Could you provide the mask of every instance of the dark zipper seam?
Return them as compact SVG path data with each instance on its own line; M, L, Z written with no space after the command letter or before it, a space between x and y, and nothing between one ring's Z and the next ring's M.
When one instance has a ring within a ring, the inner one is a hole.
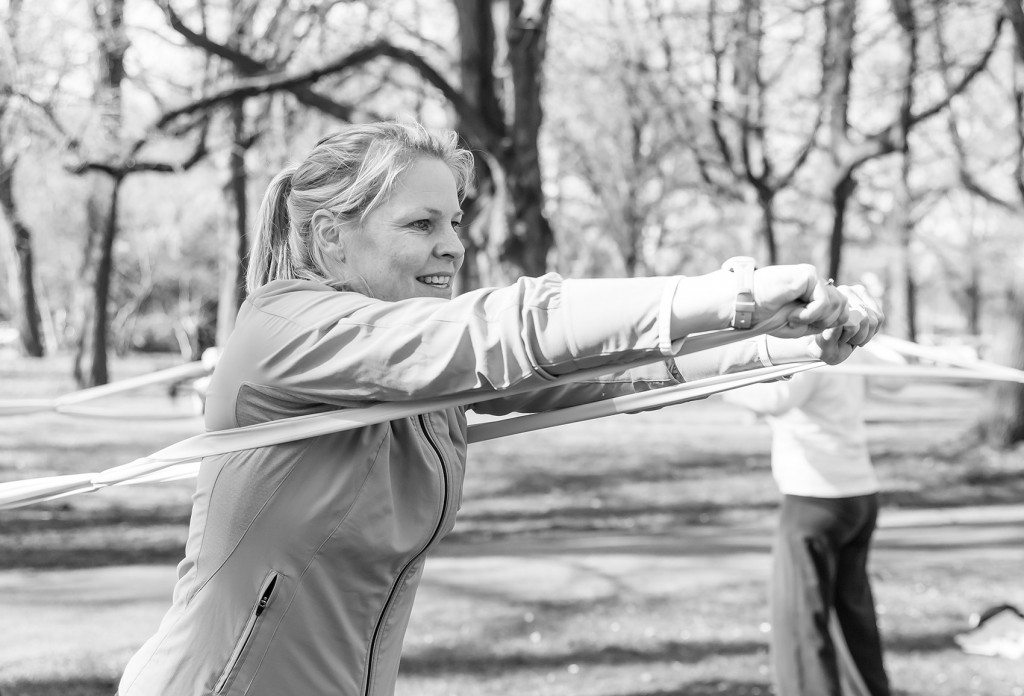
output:
M221 694L229 683L233 674L237 677L236 670L239 666L244 652L254 638L259 621L268 604L275 589L280 573L273 570L255 605L250 613L250 617L247 621L225 668L214 688L214 694Z
M384 624L399 589L403 584L405 576L411 566L423 556L440 533L446 516L449 496L449 490L448 471L442 451L430 434L426 420L426 414L421 414L417 417L426 440L437 456L442 475L442 502L439 517L433 532L421 549L408 560L400 571L390 589L372 634L367 656L367 671L363 692L363 696L370 696L375 660L375 654L376 644L381 635Z

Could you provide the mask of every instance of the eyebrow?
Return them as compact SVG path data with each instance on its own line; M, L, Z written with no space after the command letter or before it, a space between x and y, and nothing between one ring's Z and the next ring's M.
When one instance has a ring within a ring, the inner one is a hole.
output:
M436 217L445 217L445 213L439 209L427 206L414 206L402 211L401 216L413 215L418 214L422 211L425 211L429 214ZM463 216L463 211L460 207L453 212L452 216Z

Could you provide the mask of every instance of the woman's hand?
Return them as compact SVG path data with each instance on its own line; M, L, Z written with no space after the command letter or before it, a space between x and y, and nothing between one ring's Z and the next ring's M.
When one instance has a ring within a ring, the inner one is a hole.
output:
M837 364L847 359L856 347L866 344L878 331L884 318L883 314L875 301L868 294L863 286L855 285L836 288L848 298L848 319L843 325L827 329L814 337L814 342L809 348L810 356L829 364Z
M814 266L807 264L770 266L755 270L753 287L756 306L754 317L755 325L781 313L785 313L786 324L770 333L775 336L791 338L820 333L825 330L844 325L849 320L848 303L849 293L828 283L821 278Z

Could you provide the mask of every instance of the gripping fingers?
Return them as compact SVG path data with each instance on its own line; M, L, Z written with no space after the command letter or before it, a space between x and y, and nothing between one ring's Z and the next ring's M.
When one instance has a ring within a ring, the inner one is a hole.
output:
M861 346L868 342L878 331L883 319L883 315L877 304L862 285L844 286L840 288L849 298L850 318L846 327L844 340L852 346Z
M805 308L797 313L797 319L816 331L820 331L846 323L848 318L847 301L846 295L833 286L825 284L819 280L814 290L812 299Z
M820 354L820 359L828 364L837 364L845 360L849 356L853 349L851 345L843 340L844 327L839 326L826 329L817 336L815 338Z

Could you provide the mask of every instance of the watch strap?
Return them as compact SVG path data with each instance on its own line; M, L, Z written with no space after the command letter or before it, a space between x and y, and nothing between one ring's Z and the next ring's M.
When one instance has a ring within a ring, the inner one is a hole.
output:
M732 319L730 325L734 329L746 330L752 328L756 304L753 289L753 277L756 266L755 260L748 256L737 256L729 259L722 265L722 269L734 273L736 280L736 296L734 302Z

